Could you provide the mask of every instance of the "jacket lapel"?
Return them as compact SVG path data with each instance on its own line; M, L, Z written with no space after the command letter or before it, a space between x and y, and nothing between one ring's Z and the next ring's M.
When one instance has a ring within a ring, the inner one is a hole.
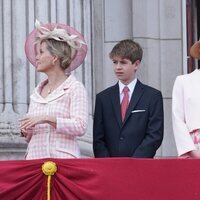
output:
M112 105L113 103L113 108L117 121L120 127L122 124L121 113L120 109L120 105L119 92L119 87L118 83L112 87L111 95Z
M43 84L44 85L47 80L44 81L39 84L35 89L32 95L31 94L31 99L36 102L39 103L44 103L44 104L55 100L62 96L66 94L66 90L76 81L76 78L72 75L70 75L66 81L61 84L56 90L45 98L44 98L40 95L40 91Z
M76 80L74 76L72 75L70 75L66 81L59 86L54 93L53 92L51 96L50 94L47 98L48 102L49 102L53 101L66 94L66 92L70 87Z
M48 96L47 99L48 102L54 101L55 100L64 95L65 95L65 91L63 89L61 90L60 90L53 94Z
M30 97L31 100L38 103L44 104L48 103L46 99L45 99L38 93L37 88L33 91L33 93Z

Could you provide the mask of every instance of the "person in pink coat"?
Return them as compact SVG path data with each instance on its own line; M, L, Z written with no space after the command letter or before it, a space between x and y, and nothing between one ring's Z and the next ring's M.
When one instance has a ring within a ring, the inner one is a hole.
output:
M178 156L182 158L200 158L200 91L200 69L195 69L194 71L188 74L182 75L177 76L174 84L172 96L172 117L173 129ZM190 50L190 54L193 58L200 59L200 40L192 46Z
M86 89L81 82L79 82L71 72L76 68L81 65L85 58L87 51L87 46L82 35L77 31L71 27L63 24L49 24L41 25L40 22L36 21L36 28L28 36L25 45L25 52L30 63L36 67L37 72L41 72L47 74L47 79L39 83L30 97L30 104L28 112L20 121L21 136L24 136L28 144L27 150L25 156L26 159L55 158L76 158L80 157L80 150L77 141L77 137L84 135L86 131L88 120L88 102Z

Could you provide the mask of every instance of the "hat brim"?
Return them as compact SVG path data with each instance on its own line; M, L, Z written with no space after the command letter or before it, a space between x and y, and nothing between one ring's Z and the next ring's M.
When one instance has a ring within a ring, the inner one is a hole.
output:
M30 63L34 66L36 66L36 60L35 45L35 41L36 37L37 29L34 29L28 36L25 43L25 52L26 56ZM72 71L78 67L82 64L86 56L87 50L87 46L86 44L82 44L80 48L76 50L76 53L69 67L66 71ZM78 31L73 28L69 26L64 24L53 23L49 24L51 23L42 25L42 27L48 28L48 29L52 30L56 27L57 28L61 28L65 30L70 35L77 35L79 39L80 39L85 43L86 43L83 36Z
M190 54L193 58L198 59L200 59L200 41L199 41L195 43L194 43L190 49Z

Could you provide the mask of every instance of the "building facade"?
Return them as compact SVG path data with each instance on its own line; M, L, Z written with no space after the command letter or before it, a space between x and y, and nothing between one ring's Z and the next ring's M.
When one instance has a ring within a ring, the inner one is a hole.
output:
M183 74L188 72L187 53L188 46L187 45L188 38L187 31L187 3L193 1L178 0L83 0L0 0L0 8L1 12L0 19L0 121L0 159L23 159L27 144L19 135L18 121L27 111L29 103L29 97L33 89L39 81L46 77L42 74L36 73L34 67L29 64L24 53L24 45L26 37L34 27L35 18L44 23L55 22L67 24L74 27L81 32L84 36L88 45L88 53L84 64L74 72L76 77L83 82L88 92L89 100L89 126L86 135L79 139L81 151L83 157L93 157L92 146L92 126L95 96L98 92L115 83L116 79L112 70L112 64L108 56L111 49L119 40L130 38L140 43L144 51L144 55L141 67L138 74L138 78L143 82L156 88L162 91L164 103L165 119L164 139L162 145L157 153L157 157L166 157L177 156L172 129L171 116L171 100L173 83L177 75Z

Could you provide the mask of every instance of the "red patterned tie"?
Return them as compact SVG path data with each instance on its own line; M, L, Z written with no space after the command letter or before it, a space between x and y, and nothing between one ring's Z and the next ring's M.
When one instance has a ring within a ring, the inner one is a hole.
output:
M121 108L122 122L123 122L125 117L129 102L129 96L128 92L129 90L127 86L125 86L123 90L124 96L121 103Z

